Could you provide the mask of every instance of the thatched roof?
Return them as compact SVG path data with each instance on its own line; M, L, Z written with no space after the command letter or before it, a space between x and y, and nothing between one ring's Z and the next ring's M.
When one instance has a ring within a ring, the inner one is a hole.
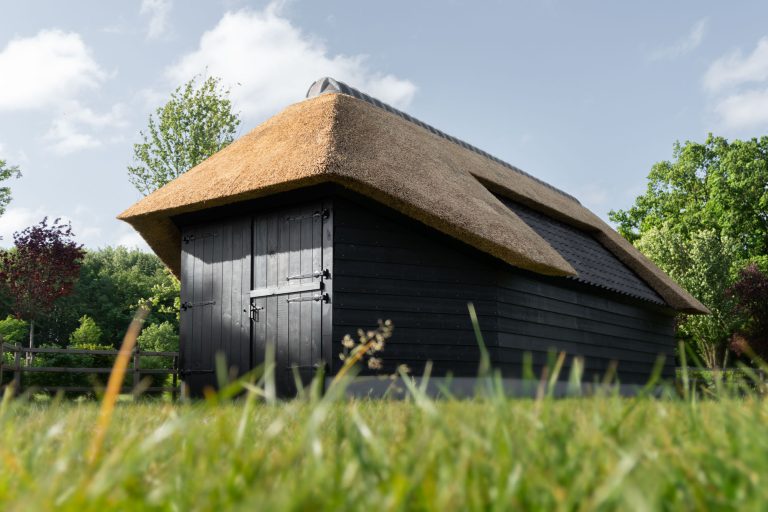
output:
M493 194L509 198L590 233L612 253L650 285L673 309L690 312L708 312L705 307L680 287L610 227L572 197L465 144L458 144L440 133L363 100L343 93L323 94L290 106L224 149L127 209L118 217L132 225L176 275L180 272L180 232L170 217L327 182L336 183L393 208L429 226L518 267L542 274L567 276L577 274L571 265L548 243Z

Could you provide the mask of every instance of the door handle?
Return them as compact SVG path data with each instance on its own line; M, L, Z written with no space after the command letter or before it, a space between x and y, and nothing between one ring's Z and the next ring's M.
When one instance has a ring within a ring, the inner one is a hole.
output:
M251 321L258 322L259 322L259 312L265 308L262 306L258 306L254 304L251 304L250 307L250 314L249 314Z

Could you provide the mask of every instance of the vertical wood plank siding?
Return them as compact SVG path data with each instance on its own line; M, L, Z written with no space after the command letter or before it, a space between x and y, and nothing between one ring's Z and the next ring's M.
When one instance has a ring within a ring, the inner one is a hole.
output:
M626 383L646 382L658 355L666 355L665 375L673 373L673 315L668 309L566 279L541 276L510 267L392 212L370 208L350 199L337 199L334 204L334 230L333 360L337 362L341 337L346 333L355 334L357 327L368 328L375 326L377 319L389 318L394 322L395 332L383 355L387 371L400 363L406 363L419 373L428 359L433 361L435 374L476 375L479 361L479 353L467 311L467 302L474 302L478 311L480 323L494 363L508 377L521 377L523 354L530 351L537 371L545 364L550 349L586 357L587 380L604 373L612 360L618 361L619 378ZM564 375L570 369L570 357Z
M196 395L207 385L213 386L215 381L214 364L216 353L223 353L229 367L238 373L250 367L250 323L247 312L250 283L251 223L250 218L237 218L231 220L198 224L183 230L182 257L181 301L188 306L182 308L180 324L180 347L181 369L193 372L184 377Z

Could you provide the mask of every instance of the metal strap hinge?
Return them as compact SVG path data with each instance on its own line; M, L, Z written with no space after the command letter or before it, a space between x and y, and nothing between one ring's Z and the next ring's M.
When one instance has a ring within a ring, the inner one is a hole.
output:
M250 291L250 298L260 298L278 295L286 295L306 292L311 291L322 290L324 285L323 281L314 281L308 283L288 285L284 286L274 286L255 289Z
M316 294L312 296L293 298L286 299L286 302L292 303L293 302L302 302L313 301L317 302L322 301L326 303L330 302L330 298L328 293L324 293L320 294Z
M311 214L300 216L287 216L284 218L288 221L299 221L304 219L315 218L319 218L322 220L328 219L330 216L330 210L326 208L316 211Z
M204 301L192 303L193 302L186 301L181 304L181 310L186 310L194 307L214 304L217 302L214 300L210 300L208 301Z
M288 276L286 279L289 280L309 278L313 278L322 277L328 279L330 276L330 272L328 268L324 270L316 270L312 272L299 275Z
M183 243L187 244L199 238L214 237L218 235L214 232L210 232L212 233L205 233L198 236L194 234L184 236L182 239Z
M180 369L179 372L180 376L190 375L197 374L202 374L213 373L216 371L212 369Z

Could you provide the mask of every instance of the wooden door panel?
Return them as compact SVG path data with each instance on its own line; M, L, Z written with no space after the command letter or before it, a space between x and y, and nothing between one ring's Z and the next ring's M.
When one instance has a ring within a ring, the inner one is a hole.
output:
M230 373L241 374L250 369L251 357L250 324L248 313L251 282L250 254L251 248L251 219L238 219L225 222L202 224L183 230L182 243L182 272L180 334L181 369L193 395L200 395L206 386L216 387L215 365L216 354L223 353Z
M254 287L252 291L253 305L257 310L258 320L253 321L254 350L254 364L263 364L265 351L268 343L274 347L276 369L275 374L279 385L285 394L291 394L294 379L292 367L297 367L306 379L313 374L315 365L321 361L321 329L322 301L313 300L321 294L323 285L322 266L323 245L322 240L322 204L314 203L257 216L254 220L254 250L253 265Z

